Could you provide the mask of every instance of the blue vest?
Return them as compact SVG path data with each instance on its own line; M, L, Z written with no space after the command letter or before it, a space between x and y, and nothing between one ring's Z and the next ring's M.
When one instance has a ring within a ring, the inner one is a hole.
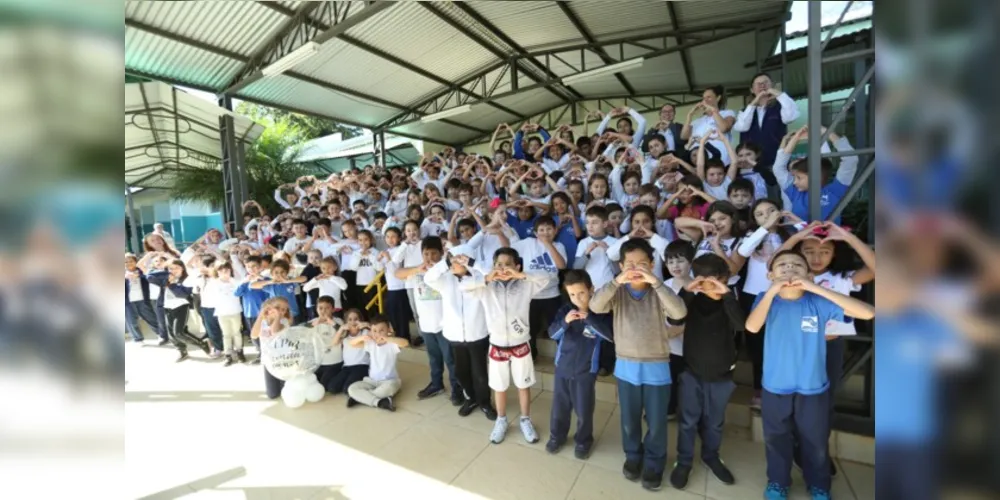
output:
M766 107L762 127L758 122L757 112L755 109L750 130L741 134L741 143L752 142L760 146L762 152L757 164L766 165L773 165L777 151L783 138L787 133L787 125L782 121L781 114L782 105L778 102L773 100L773 105Z

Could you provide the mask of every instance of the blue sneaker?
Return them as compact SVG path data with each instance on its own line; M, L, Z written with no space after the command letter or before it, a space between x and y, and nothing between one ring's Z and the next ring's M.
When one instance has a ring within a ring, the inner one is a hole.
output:
M813 487L808 490L813 500L832 500L832 497L829 492L819 488Z
M769 483L767 487L764 492L763 496L764 500L787 500L788 496L788 489L780 486L775 483Z

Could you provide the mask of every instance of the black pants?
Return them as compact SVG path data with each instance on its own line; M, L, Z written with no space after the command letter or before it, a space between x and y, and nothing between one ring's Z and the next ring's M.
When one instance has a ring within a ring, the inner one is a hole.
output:
M671 394L668 406L668 415L677 415L678 411L680 392L679 384L681 383L681 375L686 368L686 363L683 356L672 354L670 356L670 365L671 379L675 387Z
M456 375L467 398L477 403L482 407L490 407L492 394L488 381L488 371L487 367L489 347L489 339L485 338L478 341L465 343L461 342L451 342Z
M166 328L169 338L178 351L183 352L187 350L186 344L191 344L201 348L202 344L201 341L189 333L186 326L190 306L184 305L173 309L165 309Z
M345 310L355 308L360 310L363 309L363 305L359 304L360 300L357 293L358 288L356 284L357 275L356 271L341 271L341 275L347 283L347 288L343 293L343 307Z
M765 329L763 326L757 335L747 332L745 337L747 350L752 364L754 389L758 391L762 390L763 353L764 349ZM746 315L749 316L757 296L745 293L740 293L738 297L741 305Z
M265 390L268 398L272 400L279 398L285 382L272 375L265 367L264 370Z
M332 381L343 369L343 362L332 365L323 365L319 367L315 373L316 377L320 384L324 386L324 388L329 387Z
M555 297L548 299L537 299L531 300L529 308L530 347L533 359L537 359L537 352L536 339L541 338L548 338L548 329L560 307L561 303L561 297Z
M596 397L595 392L596 376L590 373L569 377L556 374L550 425L552 438L558 442L565 442L567 438L571 420L571 412L575 412L577 416L577 425L574 441L577 446L589 448L593 443L593 417Z
M934 443L912 442L914 443L876 443L876 455L879 460L879 475L875 487L875 498L889 500L935 500L941 497L939 480L941 472L939 462L939 450Z
M394 335L399 338L409 339L409 322L412 315L410 309L406 288L399 290L390 290L386 292L385 299L385 312L393 329Z
M330 378L329 384L323 384L328 393L337 394L344 393L351 384L362 380L369 375L369 365L353 365L351 366L344 366L337 374Z
M689 371L683 371L678 380L679 384L674 392L680 392L681 405L678 429L677 461L681 465L691 466L694 461L696 436L700 436L702 445L701 456L702 460L708 462L718 459L723 437L726 409L735 386L734 382L730 379L709 382L698 377Z

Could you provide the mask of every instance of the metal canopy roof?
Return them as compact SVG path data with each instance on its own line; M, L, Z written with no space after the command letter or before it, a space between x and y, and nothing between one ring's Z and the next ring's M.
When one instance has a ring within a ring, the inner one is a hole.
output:
M125 181L128 186L149 188L170 186L173 172L187 168L202 168L208 166L217 166L222 155L219 131L219 117L225 114L233 115L236 137L246 143L253 143L264 130L263 126L169 85L159 82L125 83Z
M717 1L667 2L648 0L581 0L569 2L541 1L399 2L374 1L278 2L157 2L127 1L125 7L126 72L292 111L325 117L339 122L433 142L459 144L491 132L497 122L521 120L563 105L592 99L660 96L678 102L712 84L745 90L756 68L745 68L746 62L765 59L772 54L791 3L784 1ZM261 70L310 41L322 44L316 54L279 75L265 77ZM569 86L561 78L638 57L646 58L642 66L611 75L596 76ZM424 124L420 117L468 104L471 111Z
M360 168L377 162L375 151L375 137L371 135L364 135L342 141L340 133L334 135L317 138L304 143L295 161L315 166L328 173L344 171L356 166ZM423 147L422 141L385 133L386 167L403 166L415 166L419 161Z

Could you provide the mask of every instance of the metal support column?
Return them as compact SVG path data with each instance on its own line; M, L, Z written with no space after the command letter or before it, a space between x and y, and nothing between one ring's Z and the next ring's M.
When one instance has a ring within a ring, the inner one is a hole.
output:
M240 166L241 157L236 138L234 120L232 114L224 114L219 118L220 128L220 139L222 147L222 159L221 163L225 198L223 209L224 222L228 229L234 233L242 226L242 206L247 183L245 172ZM227 95L219 98L219 106L232 111L232 101Z
M784 87L781 89L787 91L786 82L787 50L787 39L785 27L781 27L780 30L781 62L781 70L780 75L782 87Z
M385 167L386 165L385 131L373 131L374 147L374 156L376 163L380 166Z
M854 137L853 143L855 148L862 149L868 147L868 114L869 94L867 90L863 88L857 97L854 104L855 110ZM854 62L854 80L856 85L860 84L863 80L867 71L866 67L868 63L863 59L859 59Z
M821 220L822 163L821 141L822 137L822 38L822 6L820 2L808 2L808 46L807 50L808 60L808 80L807 84L808 92L808 132L809 213L810 220Z
M139 234L141 227L141 215L135 210L132 193L132 187L126 184L125 189L126 199L131 229L131 249L133 253L138 254L142 253L142 248L140 242L140 238Z

